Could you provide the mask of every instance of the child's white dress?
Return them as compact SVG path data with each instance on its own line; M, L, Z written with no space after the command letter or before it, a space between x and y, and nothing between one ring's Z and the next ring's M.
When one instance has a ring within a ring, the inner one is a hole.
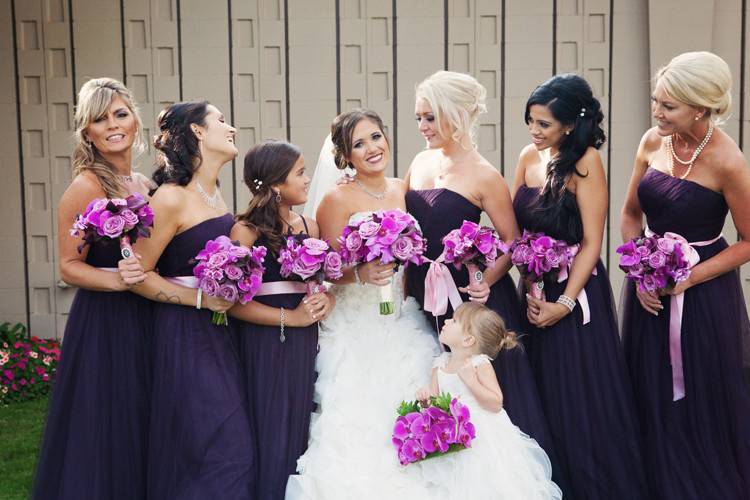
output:
M440 393L448 392L469 408L472 422L475 426L476 436L469 449L422 461L408 467L420 467L430 490L432 498L447 499L490 500L500 499L520 500L562 499L562 492L551 479L551 467L549 459L537 442L525 434L511 422L504 409L497 413L487 411L481 407L472 393L457 374L444 372L444 368L450 358L450 353L444 353L435 360ZM490 357L479 355L472 358L474 366L491 362Z

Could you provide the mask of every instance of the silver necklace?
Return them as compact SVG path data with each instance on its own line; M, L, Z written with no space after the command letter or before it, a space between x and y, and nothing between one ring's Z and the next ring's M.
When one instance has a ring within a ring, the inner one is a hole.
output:
M119 175L118 173L117 177L120 181L124 182L128 182L128 183L133 181L133 179L132 175Z
M373 192L367 189L363 183L358 179L355 178L354 180L363 191L367 194L378 200L383 200L385 197L387 189L387 180L386 183L386 188L381 192Z
M218 187L215 190L213 195L209 195L202 186L199 181L196 181L196 186L199 193L205 203L210 207L215 209L217 207L220 197L220 193Z

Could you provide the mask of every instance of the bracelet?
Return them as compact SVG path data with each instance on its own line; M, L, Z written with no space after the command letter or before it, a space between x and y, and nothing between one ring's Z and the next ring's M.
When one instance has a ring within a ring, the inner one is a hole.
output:
M286 312L285 310L282 306L280 309L280 333L279 338L281 343L285 342L286 337L285 336L285 328Z
M197 288L197 294L196 305L196 309L200 310L201 309L202 301L202 290L201 288Z
M568 308L571 313L574 309L576 305L576 301L573 299L565 295L560 295L557 300L556 303L561 304Z
M358 272L358 264L354 266L353 269L355 280L358 285L364 285L364 283L362 282Z

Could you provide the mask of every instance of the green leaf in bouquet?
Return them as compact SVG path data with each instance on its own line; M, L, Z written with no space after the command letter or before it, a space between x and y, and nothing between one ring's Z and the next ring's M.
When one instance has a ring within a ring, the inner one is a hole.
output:
M451 394L447 392L444 392L437 396L432 396L430 399L432 405L437 407L445 411L450 413L450 404L452 400Z
M409 401L411 402L402 401L397 410L397 413L401 416L405 416L410 413L415 412L420 412L420 407L418 401Z

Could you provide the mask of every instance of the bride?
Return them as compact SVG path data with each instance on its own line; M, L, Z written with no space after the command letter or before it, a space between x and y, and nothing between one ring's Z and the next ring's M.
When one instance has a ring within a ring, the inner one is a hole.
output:
M402 273L391 264L383 265L374 261L348 269L332 289L338 306L321 327L315 394L318 410L313 414L308 449L298 462L298 475L290 476L286 493L287 500L308 500L429 498L427 487L416 475L417 467L401 468L390 438L398 404L403 400L414 400L414 391L428 382L433 359L440 351L436 338L412 297L403 302ZM406 184L402 180L385 176L390 156L390 148L380 117L372 111L358 109L340 115L333 121L331 137L335 160L323 148L308 202L314 204L321 198L316 217L321 236L334 244L345 226L380 209L405 209ZM393 281L396 312L392 315L379 315L379 287ZM340 169L351 167L357 172L354 182L336 186L333 162Z

